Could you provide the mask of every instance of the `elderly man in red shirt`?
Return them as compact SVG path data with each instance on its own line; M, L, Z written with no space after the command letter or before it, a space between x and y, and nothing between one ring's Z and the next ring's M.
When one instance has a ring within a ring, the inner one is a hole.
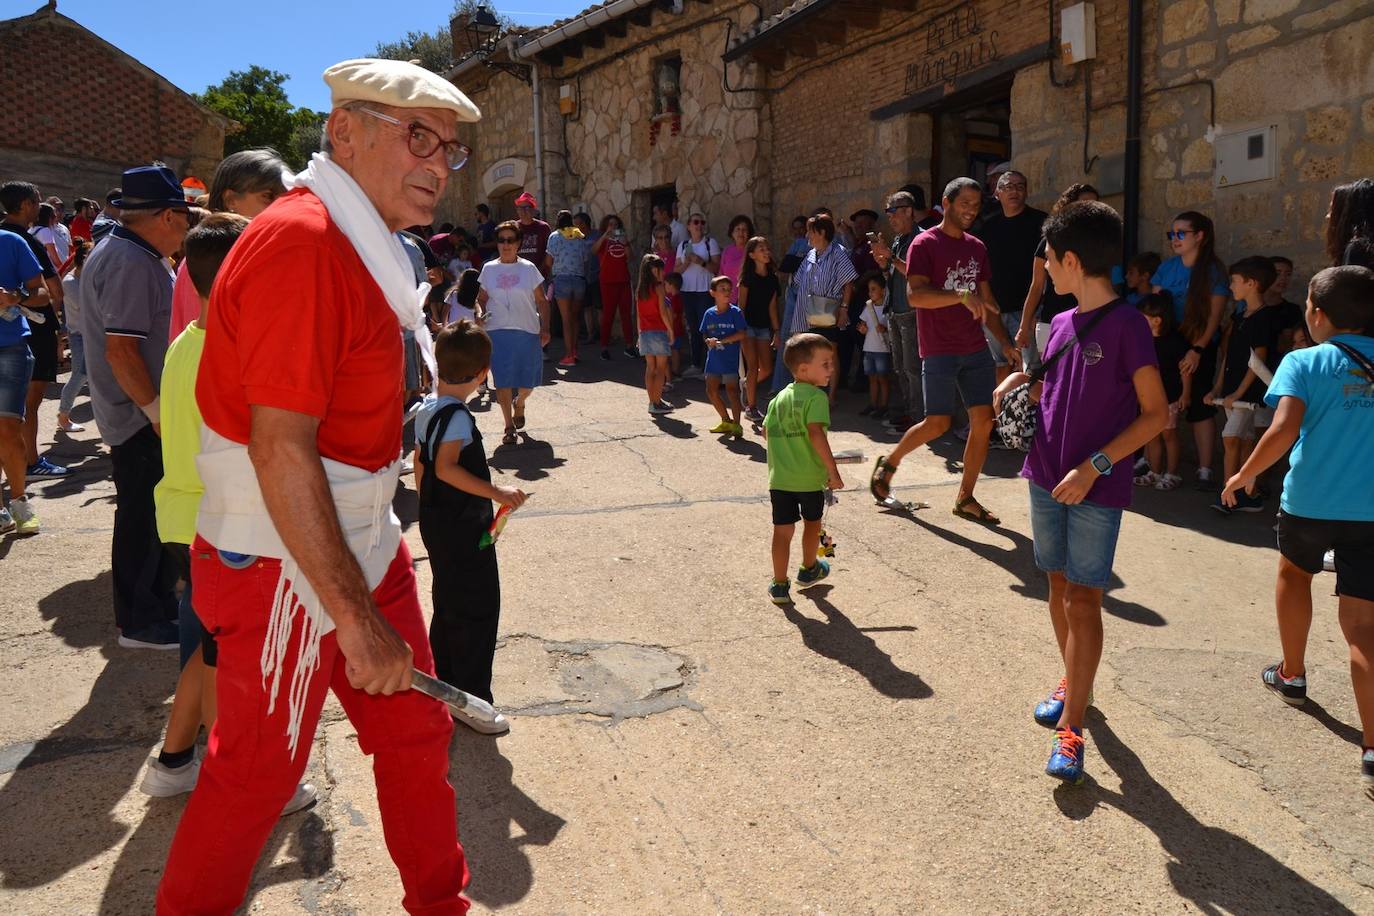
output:
M218 716L196 788L179 824L157 898L158 914L230 913L243 901L255 860L305 768L326 691L332 689L356 728L361 749L371 755L385 837L404 889L402 904L409 913L465 913L467 866L457 838L454 793L447 779L452 722L445 706L409 689L412 667L434 672L409 552L390 504L400 469L404 326L429 341L412 269L395 233L404 226L429 224L450 173L465 163L469 150L454 139L458 123L477 121L480 113L452 84L418 66L396 61L352 60L325 71L333 102L323 152L287 184L293 189L253 221L228 256L216 280L196 394L205 424L197 465L206 486L191 553L197 612L218 643Z

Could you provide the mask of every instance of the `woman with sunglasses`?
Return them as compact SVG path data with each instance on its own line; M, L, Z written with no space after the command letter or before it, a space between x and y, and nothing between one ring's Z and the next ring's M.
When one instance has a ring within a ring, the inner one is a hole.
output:
M505 423L503 445L514 445L517 441L516 431L525 427L525 404L532 389L541 384L543 371L542 348L551 339L549 308L543 289L544 277L533 263L518 256L522 230L516 221L505 221L496 228L498 258L483 265L479 278L481 288L477 300L479 318L492 341L491 378Z
M1169 294L1173 302L1178 329L1190 346L1180 365L1181 372L1205 381L1193 385L1204 384L1215 376L1220 324L1229 295L1228 276L1224 266L1215 253L1215 231L1212 219L1195 211L1186 211L1176 216L1168 235L1174 255L1163 263L1151 279L1153 292ZM1218 488L1211 467L1216 436L1215 409L1198 398L1186 407L1184 417L1192 427L1199 463L1197 488L1206 492Z
M705 314L713 305L710 290L711 281L719 273L721 250L719 244L707 235L706 217L699 211L694 211L689 218L687 239L682 242L676 254L676 266L683 279L681 294L691 341L692 365L683 375L700 377L705 363L706 347L698 329Z

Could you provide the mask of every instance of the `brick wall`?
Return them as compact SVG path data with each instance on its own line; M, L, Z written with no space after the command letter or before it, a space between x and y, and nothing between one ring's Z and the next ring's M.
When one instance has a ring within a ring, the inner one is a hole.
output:
M7 115L1 164L7 177L24 175L19 170L25 163L36 166L55 160L72 160L75 169L67 187L52 185L54 193L104 197L111 173L117 178L124 168L161 159L208 178L222 155L224 128L185 93L137 64L65 16L44 11L34 15L0 22L0 44L8 52L0 56L0 110ZM98 184L75 187L74 179L80 175Z

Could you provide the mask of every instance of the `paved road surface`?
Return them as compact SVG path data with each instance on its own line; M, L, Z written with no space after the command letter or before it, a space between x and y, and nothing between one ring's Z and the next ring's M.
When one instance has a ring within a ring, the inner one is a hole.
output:
M532 398L528 442L495 452L495 472L534 493L500 542L504 605L495 687L514 729L498 741L459 731L452 752L461 833L472 864L474 913L893 913L1374 912L1373 805L1359 795L1357 723L1329 580L1321 581L1309 666L1313 701L1293 711L1258 686L1258 670L1276 656L1269 517L1216 518L1194 492L1146 493L1125 522L1107 614L1107 648L1088 731L1088 783L1068 789L1042 775L1051 736L1031 721L1030 709L1058 677L1042 578L1033 567L1025 491L1014 456L994 453L979 494L1006 522L991 530L951 516L959 443L947 440L908 459L896 480L899 497L932 503L913 514L879 511L859 489L868 466L843 466L849 486L826 522L839 544L833 577L784 611L767 602L769 519L763 444L754 436L726 444L704 432L715 420L698 383L680 383L673 417L652 423L637 378L639 363L587 364ZM38 486L41 536L0 542L0 813L0 911L22 914L147 913L183 799L149 800L136 790L145 758L157 747L175 677L175 654L122 651L114 644L108 566L113 494L107 458L93 432L57 440L53 456L78 468L71 480ZM256 913L370 914L399 912L399 886L384 846L366 762L337 703L330 699L309 766L322 798L315 810L286 819L270 840L245 908ZM870 460L894 439L852 415L859 397L848 396L831 438L835 448L861 448ZM425 591L430 580L416 526L408 526ZM479 416L488 443L499 443L499 412ZM415 494L400 491L397 510L413 521ZM56 401L46 402L42 428L49 438Z

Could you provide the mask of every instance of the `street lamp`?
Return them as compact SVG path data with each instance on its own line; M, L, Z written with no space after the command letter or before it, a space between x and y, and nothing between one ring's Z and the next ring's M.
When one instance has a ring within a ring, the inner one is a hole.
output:
M487 68L506 73L527 83L531 83L530 66L507 61L493 61L492 56L497 49L495 39L501 31L500 23L489 7L483 5L477 7L464 25L464 32L473 53Z

